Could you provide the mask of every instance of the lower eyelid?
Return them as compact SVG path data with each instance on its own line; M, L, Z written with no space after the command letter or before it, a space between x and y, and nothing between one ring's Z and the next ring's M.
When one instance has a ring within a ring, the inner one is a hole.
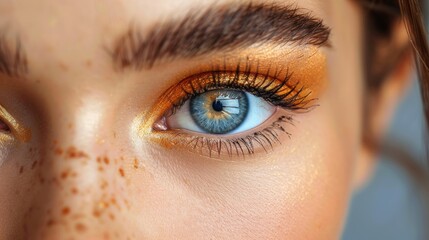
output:
M245 158L251 155L273 151L277 145L281 144L290 138L291 134L288 129L294 126L292 115L288 115L284 113L275 113L272 117L259 127L246 132L235 134L229 136L207 135L179 129L175 129L156 133L153 139L165 147L189 151L209 158L225 160L241 157Z

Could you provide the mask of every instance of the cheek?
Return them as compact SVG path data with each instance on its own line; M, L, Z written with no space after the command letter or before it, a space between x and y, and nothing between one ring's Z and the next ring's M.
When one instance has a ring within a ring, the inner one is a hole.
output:
M292 135L291 139L282 139L282 144L268 154L263 153L257 157L233 163L217 162L174 150L159 149L154 151L150 146L139 155L148 163L144 171L154 174L136 176L132 182L142 182L128 193L135 203L133 222L137 229L145 229L144 236L171 237L171 234L188 239L200 239L210 235L215 239L227 239L233 233L236 239L337 239L341 231L349 197L354 153L347 139L341 138L334 118L322 100L320 106L311 112L296 116L296 126L288 126ZM144 144L138 148L146 149Z

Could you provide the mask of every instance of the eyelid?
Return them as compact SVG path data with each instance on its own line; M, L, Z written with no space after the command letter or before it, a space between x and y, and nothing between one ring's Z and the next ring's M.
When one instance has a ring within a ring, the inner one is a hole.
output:
M143 124L140 124L139 129L140 134L145 135L152 133L153 124L160 119L165 112L173 106L171 98L177 99L175 94L180 96L180 91L173 91L177 89L181 90L182 83L217 70L224 72L224 74L233 73L237 71L238 64L243 72L247 68L248 72L254 73L266 73L271 69L271 78L278 78L280 82L288 72L294 75L288 82L288 87L297 86L298 90L305 86L305 90L301 92L300 97L309 94L311 99L316 99L322 93L325 88L327 80L327 66L326 55L322 48L285 45L274 49L268 46L257 46L226 55L217 55L210 56L210 60L206 61L199 59L196 61L183 65L183 71L172 78L177 82L167 89L155 103L153 107L141 115Z
M31 132L16 121L16 119L12 117L12 115L8 113L8 111L0 105L0 120L4 121L8 126L10 129L12 134L14 134L19 141L26 142L30 140L31 136Z
M215 160L230 161L235 161L236 157L241 157L245 159L249 156L262 153L267 153L275 149L273 148L282 142L283 138L290 139L292 134L288 131L288 126L295 126L293 116L283 111L279 111L257 129L253 129L248 131L226 136L219 136L210 134L198 133L192 131L174 130L154 134L153 139L155 142L166 148L176 148L198 154Z

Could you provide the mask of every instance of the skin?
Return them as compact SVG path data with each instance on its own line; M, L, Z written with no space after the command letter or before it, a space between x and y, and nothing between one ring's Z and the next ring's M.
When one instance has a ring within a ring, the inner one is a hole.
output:
M292 135L290 139L285 135L280 136L282 144L267 153L258 153L243 160L239 157L228 160L214 160L183 148L171 148L152 140L150 135L139 135L139 127L144 119L141 114L150 110L165 90L174 84L173 77L196 59L179 59L141 71L119 72L112 68L112 63L103 46L111 46L133 21L147 30L153 23L196 6L209 6L212 1L134 0L123 1L69 0L65 1L43 0L1 0L0 5L0 26L8 26L9 32L19 35L27 53L30 71L25 77L15 78L0 74L0 103L14 119L31 132L28 141L2 136L0 147L0 239L312 239L338 239L341 233L350 197L369 168L366 163L369 155L362 146L363 68L362 64L361 15L358 6L350 1L282 1L281 4L292 3L310 11L332 29L331 48L323 48L327 61L327 75L318 102L320 106L309 112L297 114L294 119L295 126L287 125L287 129ZM198 60L209 60L208 55Z

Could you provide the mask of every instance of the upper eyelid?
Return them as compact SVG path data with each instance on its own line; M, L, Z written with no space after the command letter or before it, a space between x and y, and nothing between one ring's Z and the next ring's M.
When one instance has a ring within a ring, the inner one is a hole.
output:
M247 58L243 61L239 61L235 66L231 68L231 63L227 64L224 60L223 65L213 65L207 70L187 77L178 83L181 89L187 96L187 98L180 98L174 95L177 91L174 86L164 93L162 99L168 99L173 107L178 107L191 97L189 93L201 93L205 88L214 87L227 87L247 91L265 99L275 105L293 110L306 110L311 107L309 104L316 99L307 99L312 92L306 85L299 80L292 81L293 70L290 70L288 65L280 68L277 64L273 67L271 64L267 67L262 67L259 61L254 61ZM278 93L282 93L283 97L276 102L272 102L273 100L272 95ZM282 102L282 100L289 98L291 102ZM221 81L223 77L223 80L227 78L229 82ZM300 101L298 105L293 105L292 102L298 103ZM294 94L293 98L289 96Z
M146 111L142 113L139 128L139 132L142 136L151 134L153 129L153 124L163 117L172 106L172 100L178 99L178 93L182 94L177 90L181 83L204 73L212 73L217 70L232 72L248 71L249 72L267 73L269 68L276 69L283 69L283 71L277 71L278 75L277 77L281 79L288 72L284 70L288 68L293 72L294 77L290 79L290 86L294 86L297 82L302 86L306 86L306 93L312 92L308 99L316 100L324 91L328 81L326 52L316 47L310 47L282 46L284 47L271 52L263 51L257 48L250 50L240 51L233 54L213 56L210 58L204 58L191 61L184 65L183 68L176 72L171 77L167 77L170 84L165 90L160 89L158 98L154 99L153 106ZM301 96L307 95L302 92ZM310 108L316 104L311 104ZM272 73L270 77L274 77Z

